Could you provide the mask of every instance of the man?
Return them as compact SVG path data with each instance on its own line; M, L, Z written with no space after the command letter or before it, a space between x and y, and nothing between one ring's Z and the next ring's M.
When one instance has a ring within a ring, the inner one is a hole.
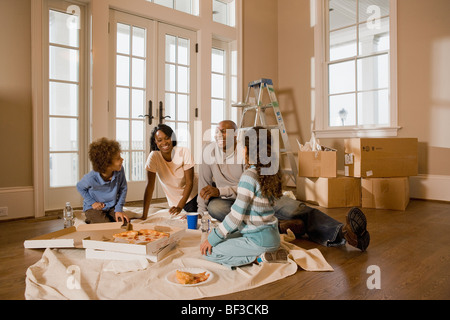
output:
M242 146L237 141L237 125L232 121L226 120L219 123L216 132L215 141L206 145L203 150L203 161L199 168L199 183L198 211L202 214L207 211L214 219L222 221L229 212L236 198L237 188L240 177L245 169ZM284 195L274 205L275 215L278 219L280 232L284 233L290 228L297 237L306 233L311 240L325 246L338 246L343 245L347 242L363 251L367 250L370 240L370 236L367 230L366 216L357 208L352 208L347 215L345 225L335 220L319 210L308 206Z

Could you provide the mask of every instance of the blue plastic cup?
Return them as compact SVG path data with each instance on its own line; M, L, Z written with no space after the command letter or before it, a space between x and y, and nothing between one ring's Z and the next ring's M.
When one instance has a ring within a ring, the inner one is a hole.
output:
M192 229L196 230L198 225L198 213L189 213L186 215L187 219L187 223L188 229Z

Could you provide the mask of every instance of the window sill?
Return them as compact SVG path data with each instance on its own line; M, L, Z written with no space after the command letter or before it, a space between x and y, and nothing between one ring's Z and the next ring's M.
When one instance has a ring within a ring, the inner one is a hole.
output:
M314 130L315 136L317 138L331 139L334 138L371 138L394 137L398 137L398 132L402 127L384 127L382 128L341 128L322 130Z

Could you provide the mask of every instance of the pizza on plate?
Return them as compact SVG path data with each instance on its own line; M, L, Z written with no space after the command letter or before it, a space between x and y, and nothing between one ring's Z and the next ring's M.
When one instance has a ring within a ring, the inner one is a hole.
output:
M195 284L206 281L209 278L210 274L206 274L206 271L201 273L194 274L189 272L184 271L176 270L176 278L179 283L182 284L186 285L191 284Z
M115 234L113 236L114 239L119 242L138 243L144 243L151 242L171 235L168 233L158 231L149 229L142 229L135 231L136 230L127 231Z

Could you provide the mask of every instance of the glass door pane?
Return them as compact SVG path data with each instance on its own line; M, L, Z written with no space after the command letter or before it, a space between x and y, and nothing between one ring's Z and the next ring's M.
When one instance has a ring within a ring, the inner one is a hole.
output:
M142 169L144 169L146 148L144 141L146 128L143 117L146 93L147 47L146 41L148 29L130 23L120 22L116 24L116 53L115 110L115 133L116 139L121 145L124 161L123 165L128 182L139 181L144 181L146 178Z
M195 91L192 87L195 77L195 68L193 65L196 59L193 54L195 46L195 33L190 31L162 24L160 24L161 33L159 39L160 56L163 60L158 64L161 71L159 84L164 84L164 88L158 88L160 100L163 104L162 114L159 114L158 122L162 122L170 126L175 131L178 145L190 148L192 144L192 134L195 103Z
M225 50L220 49L216 48L212 48L211 83L211 140L214 140L215 130L219 122L225 120L226 90L226 54Z
M74 15L54 9L49 9L49 43L48 50L49 54L48 87L48 146L49 188L75 186L78 180L80 168L79 163L79 155L80 147L79 142L80 108L79 104L80 72L80 44L79 29L69 27L66 21L75 19L76 24L80 25L80 16Z

